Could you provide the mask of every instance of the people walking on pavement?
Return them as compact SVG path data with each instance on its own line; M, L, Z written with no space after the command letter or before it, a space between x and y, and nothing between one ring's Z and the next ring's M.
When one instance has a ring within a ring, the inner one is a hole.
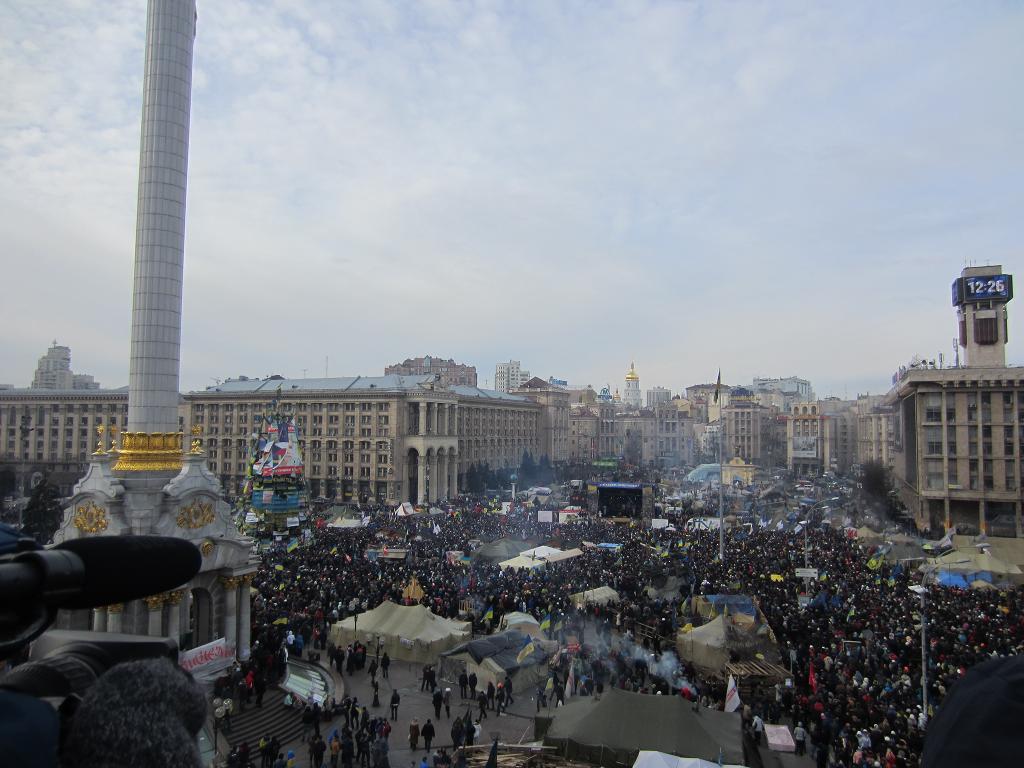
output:
M390 703L391 720L393 721L397 720L398 714L398 710L401 698L397 689L392 692Z
M435 728L431 720L428 718L420 731L424 741L425 750L429 753L433 739L436 733Z
M411 751L415 752L418 748L418 742L420 735L420 727L418 719L414 717L411 722L409 729L409 742Z

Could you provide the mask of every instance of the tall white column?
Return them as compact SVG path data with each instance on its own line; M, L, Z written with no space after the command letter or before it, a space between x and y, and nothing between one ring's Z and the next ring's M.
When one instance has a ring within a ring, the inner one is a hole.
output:
M105 632L107 629L107 611L105 607L93 608L92 623L92 631L97 632Z
M457 478L458 472L458 457L450 454L449 457L449 499L458 496Z
M448 479L447 474L447 452L439 455L438 462L438 467L437 490L436 498L440 500L448 497L447 486Z
M438 463L439 459L437 451L433 451L431 455L430 468L430 481L428 489L428 502L436 501L438 497L438 489L440 482L440 477L438 469Z
M178 431L179 374L186 188L193 51L196 17L195 0L149 0L144 69L142 125L138 194L129 385L128 431L149 433Z
M220 581L224 589L224 596L223 635L229 645L237 647L237 627L238 619L237 600L238 580L234 577L221 577Z
M107 632L114 633L120 633L122 630L122 617L124 605L121 603L107 605Z
M164 595L159 595L144 598L148 611L148 619L147 634L152 637L158 637L163 636L162 628L163 608L165 599Z
M253 577L252 573L240 577L239 614L238 658L244 661L248 659L250 655L251 629L250 607L251 609L250 587Z
M169 592L166 597L166 603L168 607L168 627L166 636L178 642L181 634L180 627L182 600L185 591L180 589Z
M424 453L419 453L417 461L418 478L417 487L417 504L423 504L425 501L426 479L426 457Z
M419 402L419 427L418 432L420 436L426 435L427 425L427 402Z

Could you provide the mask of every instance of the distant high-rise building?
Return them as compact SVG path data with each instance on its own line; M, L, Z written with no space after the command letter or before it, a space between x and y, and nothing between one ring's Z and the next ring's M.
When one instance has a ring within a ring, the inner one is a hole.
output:
M495 390L501 392L508 392L521 386L531 378L529 371L522 369L519 361L511 360L506 363L501 363L497 364L495 372Z
M648 408L652 408L657 405L671 402L672 394L670 390L661 386L657 386L646 390L646 404Z
M622 401L624 405L634 408L640 408L642 404L640 389L640 379L638 374L635 369L635 365L631 361L631 366L625 377L625 387L622 397Z
M810 381L796 377L774 378L755 377L750 388L756 394L762 392L779 392L801 402L809 402L816 399Z
M476 387L478 382L477 373L475 366L456 363L452 358L446 359L429 356L403 360L403 362L385 367L384 375L403 375L407 376L428 375L438 375L441 382L447 386L467 386Z
M44 356L39 359L31 386L32 389L62 390L99 390L99 385L91 375L81 374L74 374L71 370L71 351L69 347L58 345L55 340Z

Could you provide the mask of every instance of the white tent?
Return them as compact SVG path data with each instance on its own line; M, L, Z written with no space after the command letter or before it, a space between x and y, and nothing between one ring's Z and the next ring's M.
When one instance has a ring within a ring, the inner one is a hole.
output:
M587 604L604 606L610 603L618 603L620 598L617 592L609 586L603 586L596 588L571 595L571 599L574 605L578 606L589 605Z
M501 625L501 629L514 629L532 636L538 637L542 635L539 625L539 621L531 615L523 612L514 611L507 613L502 616Z
M539 559L546 559L547 557L562 552L558 548L542 545L537 547L523 551L519 554L524 557L529 557Z
M680 659L691 661L701 671L721 670L730 659L726 641L725 620L723 616L719 615L707 624L685 631L681 629L677 634L676 647Z
M520 568L535 569L543 567L546 563L544 559L531 558L521 555L502 562L498 565L502 569L518 569Z
M542 558L548 563L555 563L574 558L583 554L583 550L576 548L558 552Z
M662 752L641 750L633 764L633 768L745 768L734 764L721 764L717 762L712 762L699 758L679 757Z
M358 639L374 651L378 639L392 659L422 662L432 661L441 653L470 638L470 623L449 620L432 613L429 609L421 605L403 606L387 601L373 609L345 619L332 625L330 636L335 645L344 647Z

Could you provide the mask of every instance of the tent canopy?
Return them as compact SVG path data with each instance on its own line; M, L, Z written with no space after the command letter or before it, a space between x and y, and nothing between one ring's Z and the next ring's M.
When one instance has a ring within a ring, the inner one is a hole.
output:
M535 639L529 635L516 629L511 629L494 635L478 637L463 643L442 654L439 660L439 672L442 679L455 681L462 671L475 672L482 688L490 681L496 685L509 676L515 692L530 690L543 683L548 678L548 668L546 662L557 647L556 643ZM519 662L519 655L532 642L533 650Z
M580 606L590 604L604 606L610 603L618 603L620 598L617 592L609 586L602 586L597 588L577 593L571 595L571 599L574 605Z
M422 662L431 661L444 651L450 649L470 636L469 623L448 620L434 614L427 608L421 605L403 606L387 601L373 609L337 622L331 629L331 639L336 645L346 646L357 639L373 647L374 643L379 640L392 659Z
M472 554L473 560L482 560L486 562L499 562L514 558L531 546L526 542L510 538L500 538L483 545Z
M679 757L661 752L641 750L633 764L633 768L745 768L734 764L720 764L716 761L711 761L690 757Z
M715 762L722 756L726 763L738 764L743 762L741 719L736 713L726 713L702 708L696 713L690 703L678 696L662 696L634 693L612 688L598 700L588 696L569 704L556 713L544 739L546 745L558 747L567 756L609 766L633 761L642 748L652 748L675 756L694 757Z

